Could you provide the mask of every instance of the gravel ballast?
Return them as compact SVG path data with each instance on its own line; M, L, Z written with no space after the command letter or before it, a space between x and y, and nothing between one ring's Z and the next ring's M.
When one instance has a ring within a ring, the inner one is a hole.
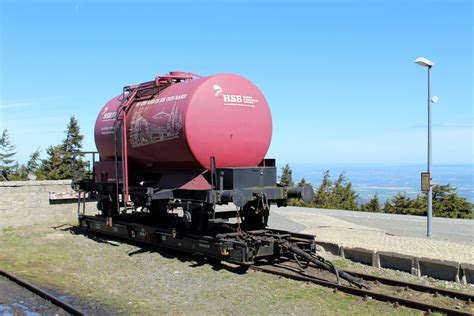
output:
M4 277L0 275L0 315L68 315L68 313L55 305L24 288Z

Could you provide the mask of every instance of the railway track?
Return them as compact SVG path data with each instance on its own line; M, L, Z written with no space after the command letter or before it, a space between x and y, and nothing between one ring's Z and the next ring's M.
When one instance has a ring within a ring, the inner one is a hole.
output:
M319 285L331 288L336 292L338 291L361 297L365 300L373 299L392 303L395 307L399 306L403 306L423 311L429 314L433 312L440 312L449 315L474 315L474 295L447 290L370 275L350 271L340 270L351 274L362 279L361 283L365 286L361 288L350 285L341 279L339 283L333 274L319 269L310 263L306 269L299 266L297 262L293 260L288 261L268 262L264 262L253 265L250 268L256 271L264 272L296 280L313 283Z
M81 316L85 314L71 305L67 303L62 301L51 294L28 282L19 278L12 274L2 270L0 270L0 276L2 276L14 283L40 297L47 301L51 302L54 305L62 309L68 313L75 316Z

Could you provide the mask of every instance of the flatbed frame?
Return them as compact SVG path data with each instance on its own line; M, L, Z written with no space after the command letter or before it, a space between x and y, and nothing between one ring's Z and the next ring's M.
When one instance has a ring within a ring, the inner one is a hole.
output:
M204 256L244 265L250 265L261 259L267 259L278 258L289 254L288 249L282 246L285 241L296 245L305 252L314 253L316 248L315 236L268 228L242 232L236 224L227 224L219 226L210 233L202 235L184 230L178 227L161 227L150 219L149 215L139 212L128 214L122 214L113 218L100 215L94 216L79 214L79 226L90 231L121 238Z

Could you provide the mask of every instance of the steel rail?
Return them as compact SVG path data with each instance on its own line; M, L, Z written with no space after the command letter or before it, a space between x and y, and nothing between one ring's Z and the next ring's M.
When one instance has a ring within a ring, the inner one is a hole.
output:
M33 293L37 295L68 312L69 313L76 316L81 316L85 315L84 313L71 305L67 303L60 300L51 294L28 282L23 280L12 274L2 270L0 270L0 275L6 278L22 287L27 289Z
M339 291L353 295L363 297L372 297L372 298L380 301L389 302L418 310L435 312L436 311L446 313L449 315L473 315L470 313L445 307L424 303L390 295L375 292L368 290L344 285L316 278L291 273L284 271L259 266L251 265L250 268L256 271L258 271L276 275L291 279L308 282L327 287L339 290Z
M371 275L357 272L349 270L342 270L360 278L367 281L376 281L383 284L394 286L407 287L410 289L420 292L435 294L439 294L445 296L462 300L468 302L474 302L474 295L438 288L428 286L414 283L410 282L405 282L393 279Z

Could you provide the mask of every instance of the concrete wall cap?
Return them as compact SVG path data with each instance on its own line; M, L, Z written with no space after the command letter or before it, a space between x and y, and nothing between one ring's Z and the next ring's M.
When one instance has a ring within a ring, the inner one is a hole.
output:
M388 257L394 257L399 258L410 259L414 260L415 258L415 257L411 255L403 254L395 252L387 251L377 251L377 254L381 256Z
M32 186L53 185L70 185L72 182L72 180L40 180L38 181L0 181L0 187L15 187Z
M374 250L368 249L357 247L344 247L344 250L353 251L363 252L371 254L373 254L377 252Z
M463 269L474 269L474 263L460 263L460 267Z
M447 265L454 266L459 266L460 264L459 262L447 260L438 259L423 257L415 257L415 259L419 262L426 262L430 263Z

